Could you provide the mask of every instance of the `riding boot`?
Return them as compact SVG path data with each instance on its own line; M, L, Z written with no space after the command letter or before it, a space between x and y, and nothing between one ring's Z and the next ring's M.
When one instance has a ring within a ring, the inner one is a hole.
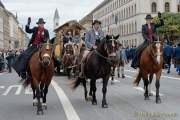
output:
M26 79L27 75L26 76L26 72L23 72L18 75L23 79Z

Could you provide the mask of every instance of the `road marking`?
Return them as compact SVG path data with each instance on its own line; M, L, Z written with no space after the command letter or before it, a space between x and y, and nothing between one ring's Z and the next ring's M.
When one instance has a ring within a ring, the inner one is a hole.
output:
M173 77L165 76L160 76L162 77L172 79L180 81L180 78Z
M141 87L133 87L133 88L138 90L144 92L144 89ZM151 92L153 95L154 97L156 94L156 92L152 91ZM164 96L164 94L159 93L160 96Z
M70 101L60 86L59 86L53 79L51 83L54 88L61 103L64 109L66 116L68 120L80 120L80 119L72 105Z
M32 95L33 93L31 88L29 87L28 86L25 90L25 94L28 95Z
M160 77L172 79L180 81L180 78L172 77L163 75ZM126 70L124 71L135 73L136 73L138 72L130 70Z
M133 77L126 75L125 76L125 77L130 78L132 79Z
M13 85L9 86L7 90L1 95L5 96L9 94L8 93L14 88L17 88L16 93L15 91L15 95L20 95L21 92L23 87L22 85Z
M0 86L1 89L4 89L6 87L4 86Z

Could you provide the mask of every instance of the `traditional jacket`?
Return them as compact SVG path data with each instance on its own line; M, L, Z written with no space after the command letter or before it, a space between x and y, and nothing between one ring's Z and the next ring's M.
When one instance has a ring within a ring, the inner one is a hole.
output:
M153 40L155 39L154 36L155 38L154 34L156 33L157 28L159 28L159 27L164 25L164 22L161 18L160 20L160 24L157 24L151 23L151 27ZM149 40L149 35L148 28L148 24L144 24L143 26L142 24L142 35L145 41Z
M38 30L38 27L35 27L31 29L30 30L29 25L26 25L26 32L28 33L32 33L33 34L31 39L28 45L28 47L33 43L33 39L34 41L37 34ZM44 29L44 34L43 32L44 36L42 41L45 41L49 39L49 33L47 29Z
M102 30L97 31L98 32L98 36L96 34L93 28L93 29L87 32L85 36L85 44L88 49L91 49L93 47L93 45L95 45L97 39L101 39L104 38L104 32ZM97 38L98 37L98 38Z

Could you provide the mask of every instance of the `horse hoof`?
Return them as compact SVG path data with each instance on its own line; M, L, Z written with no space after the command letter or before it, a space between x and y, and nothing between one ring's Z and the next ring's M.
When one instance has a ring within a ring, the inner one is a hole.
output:
M156 98L156 104L160 104L162 102L160 98Z
M107 104L102 104L102 108L108 108L108 104L106 103Z
M34 99L33 102L33 106L37 106L37 100Z
M97 101L92 101L92 105L97 105Z
M150 96L145 96L144 100L150 100L149 97Z
M47 109L47 104L45 103L43 103L42 106L46 111Z
M153 93L149 93L149 96L153 96Z
M37 111L37 115L40 115L40 113L41 112Z
M111 82L111 85L114 85L114 82Z
M90 96L88 97L86 97L85 100L87 101L91 101L92 99L92 97Z

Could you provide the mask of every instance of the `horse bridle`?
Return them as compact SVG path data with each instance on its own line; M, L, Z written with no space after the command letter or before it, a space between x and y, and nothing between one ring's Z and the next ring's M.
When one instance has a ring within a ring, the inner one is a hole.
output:
M100 57L106 60L109 64L113 64L113 61L109 58L104 56L96 50L95 49L95 53ZM109 53L107 47L107 40L105 40L105 43L104 48L107 53ZM113 47L115 47L115 39L113 37L110 39L113 43L112 44Z
M43 46L48 45L50 45L55 46L53 44L47 43L43 43L45 44L40 44L38 47L39 51L38 56L39 56L39 60L42 64L42 59L43 59L41 55L42 54L42 50ZM54 47L50 48L52 49L48 49L49 50L51 50L50 54L49 58L50 56L50 60L52 60L54 52ZM47 50L46 48L45 49Z
M162 56L163 54L161 51L159 54L154 52L152 46L154 45L152 44L160 43L161 45L160 41L156 41L158 42L155 41L151 43L150 44L150 52L152 57L155 62L157 60L155 58L158 56Z

